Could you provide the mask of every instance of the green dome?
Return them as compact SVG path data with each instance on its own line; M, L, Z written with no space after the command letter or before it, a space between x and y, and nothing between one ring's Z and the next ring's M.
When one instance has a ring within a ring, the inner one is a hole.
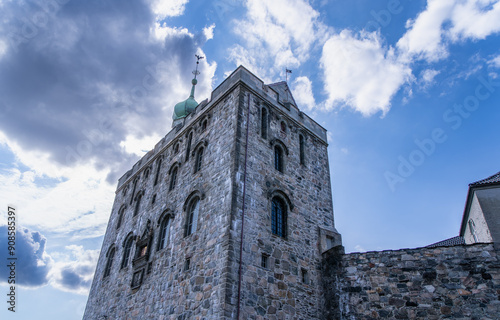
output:
M193 78L192 83L193 84L189 98L176 104L174 108L174 113L173 118L174 122L175 120L183 118L194 111L198 104L194 97L195 85L197 84L197 80Z

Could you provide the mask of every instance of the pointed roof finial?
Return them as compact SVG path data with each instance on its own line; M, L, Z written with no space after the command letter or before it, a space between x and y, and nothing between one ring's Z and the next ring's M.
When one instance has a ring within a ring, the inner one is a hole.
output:
M194 75L194 79L196 79L196 76L201 73L198 70L199 60L204 59L204 57L199 55L195 54L195 56L197 59L196 65L196 69L192 72Z

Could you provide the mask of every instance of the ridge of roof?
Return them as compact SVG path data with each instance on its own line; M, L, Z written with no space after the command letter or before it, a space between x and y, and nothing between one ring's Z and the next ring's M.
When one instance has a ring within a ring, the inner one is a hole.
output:
M497 173L487 178L474 182L469 184L471 187L487 185L500 183L500 172Z

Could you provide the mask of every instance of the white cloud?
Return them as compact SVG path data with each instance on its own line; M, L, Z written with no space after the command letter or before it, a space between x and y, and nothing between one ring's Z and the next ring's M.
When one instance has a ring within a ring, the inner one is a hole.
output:
M203 29L203 33L205 36L207 41L208 40L213 39L214 35L214 32L215 24L213 24L208 27L204 27Z
M399 89L403 85L411 80L411 69L405 64L399 61L392 47L387 48L383 46L380 37L377 33L362 33L358 36L347 30L343 30L340 34L336 34L330 37L323 47L323 52L320 60L324 75L325 89L328 96L323 108L330 110L337 105L346 105L367 116L371 115L380 111L384 114L390 109L391 99Z
M449 31L450 38L455 41L462 39L484 39L489 35L500 31L500 1L482 0L469 0L467 1L457 1L451 16L452 26Z
M230 49L230 58L238 64L243 61L255 66L253 62L248 60L249 55L258 61L258 67L263 69L264 73L258 73L262 77L268 76L286 67L297 67L309 58L310 51L314 43L323 36L325 28L318 20L319 14L306 1L300 0L287 1L283 0L270 1L260 0L250 0L246 2L247 14L245 19L233 21L237 36L241 38L245 44L243 51L241 45L236 45Z
M162 137L158 135L149 136L145 136L141 138L137 138L136 136L132 135L128 135L124 141L120 142L120 146L124 148L127 153L132 153L137 155L141 157L145 155L149 150L153 149L155 145Z
M189 36L191 39L193 36L193 34L189 32L190 31L186 28L180 27L171 27L167 26L165 22L162 24L158 22L155 22L155 27L152 33L156 39L161 41L165 41L166 38L172 37L176 37Z
M445 58L449 55L448 48L448 44L469 39L476 40L485 38L490 35L500 31L500 2L488 0L429 0L426 9L418 15L416 19L407 21L408 32L398 41L397 47L401 50L403 57L409 60L415 59L424 59L430 62L434 62Z
M153 0L151 5L153 12L157 15L157 19L160 20L164 19L168 17L172 17L179 16L184 14L185 6L188 2L188 0Z
M295 100L298 104L298 107L301 108L305 107L306 110L312 110L316 105L312 90L312 83L308 77L302 76L295 79L292 86L292 92Z
M488 64L489 65L496 68L500 68L500 55L499 55L495 57L494 57L487 62Z
M434 82L434 78L441 72L433 69L425 69L427 70L423 70L420 75L420 85L425 88L426 87L430 85Z
M410 29L398 42L399 49L410 58L414 56L431 61L436 61L449 55L442 41L442 23L450 16L455 0L429 0L426 10L420 13L414 21L408 21L407 25Z

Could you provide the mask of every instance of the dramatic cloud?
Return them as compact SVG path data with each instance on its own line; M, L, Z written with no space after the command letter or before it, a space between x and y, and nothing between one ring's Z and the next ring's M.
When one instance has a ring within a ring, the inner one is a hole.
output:
M201 29L195 35L182 28L168 27L164 21L160 27L157 18L182 14L185 1L154 1L151 8L138 1L118 1L87 1L83 3L72 1L59 5L55 0L42 6L29 1L3 3L0 25L0 109L0 127L12 149L14 144L23 149L41 152L51 161L68 167L91 163L96 169L112 168L108 181L113 181L138 158L126 152L120 144L130 135L138 139L148 136L164 135L170 128L172 110L175 103L185 98L189 92L195 53L202 53L201 47L208 38ZM200 97L208 96L215 67L204 59L199 66L204 74L196 90Z
M452 0L429 0L427 6L426 10L420 13L415 20L409 20L407 24L409 29L405 35L399 40L398 47L401 51L402 55L407 59L424 59L430 62L434 62L447 57L449 53L448 48L449 43L461 41L470 39L474 40L483 39L492 34L500 31L500 2L488 0L468 0L464 1Z
M51 272L52 283L55 287L65 291L69 291L81 294L88 294L93 277L99 254L99 250L84 250L82 246L71 245L65 248L71 253L68 255L63 255L59 254L58 258L62 261L55 264L55 265Z
M390 109L391 100L400 87L411 79L411 69L405 64L400 62L391 47L384 47L378 33L363 33L356 35L345 29L339 34L331 36L325 44L321 58L321 63L324 73L325 90L329 96L324 106L328 111L337 105L346 105L368 116L380 111L384 114Z
M16 284L31 287L37 287L47 284L49 280L48 274L52 264L52 258L45 252L46 238L38 232L34 232L16 225L17 229L15 242L16 271ZM0 271L0 282L7 282L10 270L7 267L8 259L8 240L7 235L8 229L5 225L0 227L0 247L3 248L0 252L0 258L3 262Z

